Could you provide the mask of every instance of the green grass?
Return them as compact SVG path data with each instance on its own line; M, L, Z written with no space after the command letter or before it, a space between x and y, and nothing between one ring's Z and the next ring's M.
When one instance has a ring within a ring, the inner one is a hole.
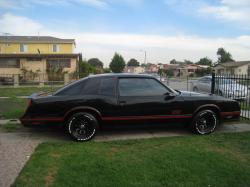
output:
M16 131L21 129L22 127L20 124L10 123L9 124L3 125L0 126L0 130L1 129L7 132L16 132Z
M117 186L121 187L130 186L160 186L188 186L192 187L197 186L250 186L250 133L236 133L232 134L219 134L207 136L192 136L141 140L119 141L99 143L95 142L81 143L44 143L38 146L31 158L25 166L16 180L13 186L54 186L58 187L69 186L103 186Z
M42 91L54 91L58 89L60 87L21 87L17 88L0 88L0 97L9 97L24 96L28 96L34 93L36 93Z
M0 99L0 115L5 119L15 119L21 117L25 111L25 110L27 106L27 99L11 98L7 99Z

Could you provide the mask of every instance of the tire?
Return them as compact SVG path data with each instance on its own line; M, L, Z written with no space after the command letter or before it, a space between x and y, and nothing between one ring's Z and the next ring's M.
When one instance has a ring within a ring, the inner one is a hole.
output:
M193 90L194 92L198 92L198 88L196 87L194 87Z
M213 133L217 126L219 121L218 122L217 115L211 110L203 110L199 112L194 116L194 117L191 124L191 128L194 133L202 135Z
M98 128L98 122L97 120L92 114L83 112L79 112L72 115L66 123L66 130L73 140L84 142L85 141L91 140L96 134Z

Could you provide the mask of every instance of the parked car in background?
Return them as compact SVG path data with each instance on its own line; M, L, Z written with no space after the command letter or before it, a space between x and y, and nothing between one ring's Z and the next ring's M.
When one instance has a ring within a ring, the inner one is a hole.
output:
M161 122L166 124L178 122L188 123L193 132L203 135L213 132L219 123L224 119L238 119L240 115L240 107L238 102L218 96L191 92L176 91L168 87L155 78L149 75L123 74L105 74L87 77L63 87L54 94L49 96L31 95L29 105L25 113L20 119L23 125L35 125L49 123L60 124L64 125L68 133L74 140L81 141L87 141L94 137L99 127L109 123L113 123L118 126L121 122L131 122L136 121L137 124L147 122Z
M243 100L247 99L248 95L248 90L247 86L240 84L233 80L232 79L220 76L216 76L218 77L215 77L215 93L221 96L237 100ZM192 83L194 84L193 85L193 91L196 92L207 93L211 93L212 76L205 76Z

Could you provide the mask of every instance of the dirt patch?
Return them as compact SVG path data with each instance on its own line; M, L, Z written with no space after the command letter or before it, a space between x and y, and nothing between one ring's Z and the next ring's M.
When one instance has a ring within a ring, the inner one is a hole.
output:
M49 157L50 156L54 158L60 158L61 156L61 154L59 153L53 152L54 153L50 153Z
M247 162L248 161L246 157L243 153L238 150L234 149L231 148L231 149L226 148L226 147L211 146L206 149L209 151L210 151L218 153L225 155L228 155L235 159L240 160L244 162Z
M45 186L48 187L52 185L54 183L56 175L57 175L57 168L53 167L54 168L50 168L47 175L45 177Z

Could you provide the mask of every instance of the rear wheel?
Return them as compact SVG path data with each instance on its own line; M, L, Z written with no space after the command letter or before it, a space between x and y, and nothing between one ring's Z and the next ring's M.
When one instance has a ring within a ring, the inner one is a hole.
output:
M191 126L192 130L194 133L203 135L213 133L218 123L218 120L216 114L211 110L203 110L199 112L198 112L193 119Z
M83 112L79 112L72 115L67 122L66 126L69 134L74 140L79 141L87 141L93 138L95 135L97 131L98 123L97 119L91 114Z

